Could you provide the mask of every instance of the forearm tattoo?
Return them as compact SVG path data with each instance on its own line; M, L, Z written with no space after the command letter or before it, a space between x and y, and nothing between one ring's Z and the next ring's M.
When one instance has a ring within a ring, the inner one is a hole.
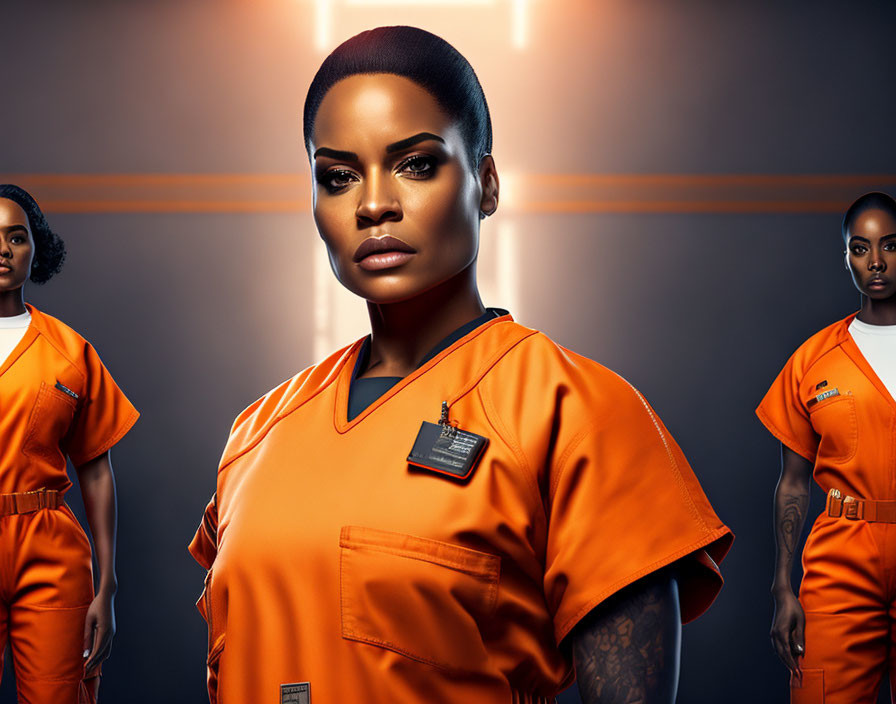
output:
M573 644L577 679L580 695L584 704L638 704L674 701L677 677L680 619L674 587L670 585L671 576L664 573L662 578L648 578L636 583L598 607L576 628Z
M781 508L778 523L779 546L788 562L792 561L794 551L801 532L809 501L809 494L782 494Z

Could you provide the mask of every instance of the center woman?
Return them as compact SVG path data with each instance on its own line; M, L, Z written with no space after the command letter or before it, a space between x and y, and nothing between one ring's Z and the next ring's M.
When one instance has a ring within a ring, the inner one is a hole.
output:
M189 550L209 572L199 606L209 625L208 677L210 700L227 704L452 702L548 702L576 677L585 702L673 701L677 683L680 624L704 612L722 584L716 566L733 537L714 513L677 445L639 392L613 372L514 322L509 312L483 306L477 289L476 266L480 221L498 208L499 181L491 150L491 125L486 100L472 67L453 47L431 33L408 27L383 27L349 38L324 61L307 92L303 131L312 166L315 221L339 282L367 302L372 333L273 389L237 417L220 464L216 490Z

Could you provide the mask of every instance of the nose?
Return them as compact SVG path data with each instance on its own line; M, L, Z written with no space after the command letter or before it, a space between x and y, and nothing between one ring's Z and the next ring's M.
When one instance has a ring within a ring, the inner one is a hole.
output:
M880 272L886 270L886 264L882 255L882 251L876 248L872 250L872 255L869 259L868 268L871 271Z
M4 238L0 238L0 257L7 258L7 259L12 258L12 250L10 245L8 241Z
M375 225L382 222L400 220L402 216L401 207L391 186L391 180L388 174L384 175L379 169L370 171L364 181L361 189L359 189L360 199L356 212L356 216L360 223L365 226Z

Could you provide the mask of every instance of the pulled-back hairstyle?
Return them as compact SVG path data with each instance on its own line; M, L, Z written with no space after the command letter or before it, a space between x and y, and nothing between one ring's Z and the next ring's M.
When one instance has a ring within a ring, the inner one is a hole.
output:
M365 31L341 43L323 62L309 87L304 106L304 137L306 149L310 152L310 143L318 110L325 95L337 82L352 75L384 73L393 74L410 79L429 92L445 112L459 123L472 167L477 168L483 156L492 152L492 134L490 116L484 92L471 65L452 45L436 35L418 28L405 26L386 26Z
M26 214L34 243L35 250L29 279L36 284L46 283L50 278L61 270L66 254L65 244L61 237L51 230L44 215L34 198L26 191L20 187L12 184L0 184L0 198L6 198L18 204Z
M848 232L849 228L858 217L867 211L873 209L878 209L886 211L896 217L896 201L890 196L881 192L870 192L859 197L849 208L844 216L841 227L841 233L844 240L848 238Z

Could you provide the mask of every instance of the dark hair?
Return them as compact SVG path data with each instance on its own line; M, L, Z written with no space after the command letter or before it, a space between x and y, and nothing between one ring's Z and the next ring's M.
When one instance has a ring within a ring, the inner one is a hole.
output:
M881 192L870 192L857 199L848 209L843 219L841 227L841 233L844 240L847 239L849 228L858 217L867 211L873 209L878 209L886 211L896 217L896 201L890 196Z
M352 75L384 73L393 74L410 79L429 92L448 115L459 123L473 168L477 168L483 156L490 153L492 146L492 132L489 110L483 90L471 65L452 45L436 35L418 28L405 26L386 26L365 31L341 43L323 62L309 87L304 106L304 141L308 151L318 109L326 93L339 81Z
M46 283L50 278L61 270L66 254L65 244L61 237L51 230L44 215L34 198L26 191L20 187L12 184L0 184L0 198L6 198L18 204L26 214L34 243L35 250L29 279L36 284Z

